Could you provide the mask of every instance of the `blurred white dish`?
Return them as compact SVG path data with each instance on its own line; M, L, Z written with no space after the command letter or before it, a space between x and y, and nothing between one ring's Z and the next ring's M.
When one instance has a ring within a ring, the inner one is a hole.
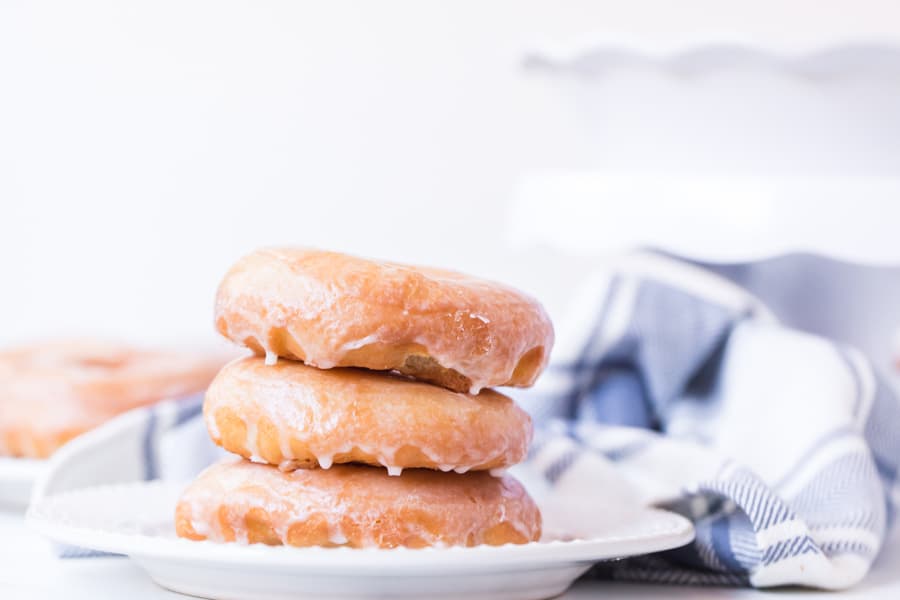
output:
M544 542L515 546L409 550L297 548L194 542L174 537L173 510L182 485L159 481L88 488L45 498L32 505L27 516L28 525L56 542L129 555L161 586L190 595L227 600L307 598L399 598L536 599L557 596L595 562L678 547L693 540L693 526L683 517L661 510L643 509L585 540Z
M579 256L604 256L632 247L654 247L704 261L716 263L760 260L792 252L816 253L851 262L876 265L900 264L900 244L896 244L896 224L900 218L900 178L856 175L776 176L697 175L654 173L612 173L562 170L535 172L522 178L510 209L506 240L515 247L548 246Z
M0 508L14 508L23 509L28 505L33 486L46 468L47 460L5 457L0 457Z

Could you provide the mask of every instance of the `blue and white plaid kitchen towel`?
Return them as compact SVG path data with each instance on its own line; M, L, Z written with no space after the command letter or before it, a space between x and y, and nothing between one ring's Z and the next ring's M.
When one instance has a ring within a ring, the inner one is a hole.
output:
M896 478L900 456L900 407L892 390L858 351L826 339L786 328L755 298L731 282L685 262L648 251L622 257L591 278L559 329L553 364L534 389L516 396L542 424L529 459L557 495L595 498L600 511L605 497L664 506L693 520L698 534L693 544L677 550L601 565L593 574L607 577L658 582L772 586L792 584L841 589L859 581L867 572L883 542L897 506Z
M512 394L534 415L538 429L528 465L531 474L540 473L550 494L595 502L599 512L616 503L657 504L691 518L698 532L695 542L679 550L603 564L592 571L595 576L656 582L770 586L794 584L826 588L848 587L863 578L882 545L897 505L896 477L900 458L900 407L893 393L860 352L840 344L782 326L762 303L732 282L683 261L653 253L635 253L613 262L590 278L559 328L553 363L535 388ZM55 456L36 496L92 484L157 478L186 479L221 454L211 445L200 417L200 397L133 411L68 445ZM85 555L75 548L68 555Z

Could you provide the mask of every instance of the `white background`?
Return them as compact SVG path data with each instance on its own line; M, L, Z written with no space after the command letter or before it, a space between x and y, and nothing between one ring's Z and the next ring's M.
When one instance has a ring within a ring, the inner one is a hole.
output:
M715 113L715 106L736 101L726 90L743 89L733 73L675 83L641 75L586 89L570 80L523 68L522 53L543 43L626 34L646 41L735 35L774 48L813 48L841 41L896 40L900 31L900 9L891 1L635 2L530 0L261 2L178 1L126 2L92 0L0 3L0 275L0 345L37 336L99 334L150 342L211 343L211 302L220 275L240 255L262 244L308 244L388 258L443 265L508 280L538 294L557 313L579 268L541 249L510 249L504 239L517 184L529 173L558 169L765 171L895 176L900 169L900 117L895 110L897 85L883 79L779 83L754 115L771 126L762 132L745 110L756 98ZM751 69L750 83L772 78ZM615 201L604 214L616 223Z

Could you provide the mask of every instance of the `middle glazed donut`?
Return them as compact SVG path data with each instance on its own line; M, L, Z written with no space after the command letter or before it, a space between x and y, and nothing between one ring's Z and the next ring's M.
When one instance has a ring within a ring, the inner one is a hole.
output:
M504 468L524 460L532 434L531 418L509 398L490 389L473 396L387 374L354 369L319 370L297 362L283 361L268 367L262 358L250 357L228 363L210 385L204 405L204 416L212 440L230 452L255 460L278 465L284 470L352 462L386 466L391 474L397 475L405 468L425 468L459 472Z

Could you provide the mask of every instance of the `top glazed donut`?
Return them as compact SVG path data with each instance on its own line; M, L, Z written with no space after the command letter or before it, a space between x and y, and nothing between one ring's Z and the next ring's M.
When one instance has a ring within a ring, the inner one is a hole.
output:
M540 303L509 287L450 271L369 260L331 252L297 248L262 249L241 259L227 273L218 290L215 311L216 327L223 335L254 350L271 362L278 356L299 360L319 368L351 366L377 370L393 370L458 391L477 393L484 387L505 386L530 387L546 365L553 342L553 328Z

